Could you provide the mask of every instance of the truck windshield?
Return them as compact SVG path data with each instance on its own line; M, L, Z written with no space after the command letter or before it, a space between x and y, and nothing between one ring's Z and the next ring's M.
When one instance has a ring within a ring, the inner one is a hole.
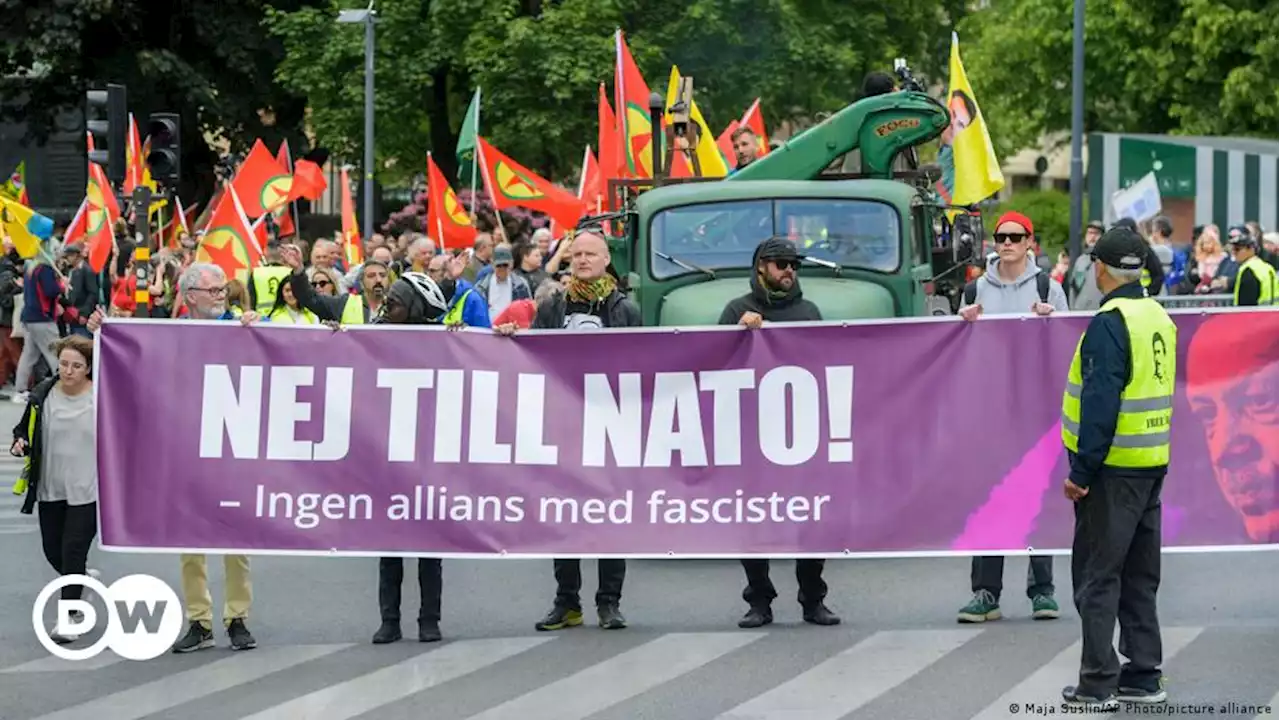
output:
M754 250L759 242L770 237L784 237L793 240L802 254L846 267L884 272L894 272L900 264L900 219L894 206L873 200L835 199L757 199L745 201L716 202L665 209L656 215L650 225L651 251L650 255L651 273L658 280L693 272L659 255L664 255L707 270L750 267Z

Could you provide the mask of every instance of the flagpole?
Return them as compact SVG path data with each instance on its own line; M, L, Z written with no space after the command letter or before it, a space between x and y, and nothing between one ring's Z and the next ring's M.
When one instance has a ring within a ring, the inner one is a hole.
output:
M504 240L506 239L505 228L505 223L502 218L501 214L496 202L497 191L492 187L492 182L487 173L487 161L483 164L486 169L485 178L486 189L490 194L494 202L494 210L498 222L498 226L502 228ZM476 139L476 150L474 156L478 156L482 151L482 147L480 144L479 135L477 132Z
M477 183L478 154L478 141L472 151L471 209L470 207L471 219L474 225L476 218L476 214L475 210L477 201L476 197ZM479 138L482 88L477 88L475 97L476 101L475 133L475 137Z

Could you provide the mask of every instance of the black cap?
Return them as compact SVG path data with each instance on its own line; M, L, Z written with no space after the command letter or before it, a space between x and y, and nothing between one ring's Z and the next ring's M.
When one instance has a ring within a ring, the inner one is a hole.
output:
M1107 266L1123 270L1138 270L1144 267L1149 249L1145 241L1138 233L1122 225L1116 224L1100 238L1091 252L1091 257Z
M1135 232L1139 229L1136 222L1132 217L1124 217L1117 221L1112 226L1112 228L1127 228Z
M773 237L760 242L755 252L756 260L799 260L806 257L799 253L794 243L784 238Z

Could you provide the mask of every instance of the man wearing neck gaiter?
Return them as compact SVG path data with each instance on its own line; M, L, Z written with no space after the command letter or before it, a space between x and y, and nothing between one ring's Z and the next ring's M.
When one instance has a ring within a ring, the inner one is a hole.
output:
M763 323L821 321L821 313L815 304L803 298L798 277L801 257L793 243L783 238L770 238L760 243L753 256L754 272L750 281L750 292L728 302L718 322L722 325L742 325L752 330L762 328ZM771 605L777 594L769 575L770 562L766 557L741 560L748 581L742 597L749 605L748 611L739 622L740 628L756 628L773 623ZM838 624L841 620L824 605L828 587L822 577L825 561L821 559L796 559L796 573L799 589L798 596L804 620L812 624L827 626Z
M609 272L610 252L599 225L580 227L569 248L572 275L565 290L553 294L538 305L532 328L586 330L617 327L639 327L642 323L639 308L618 290L616 280ZM582 579L579 559L556 559L553 565L557 588L553 609L534 626L538 631L551 631L581 625L583 621L580 596ZM626 628L626 620L618 608L626 569L625 559L602 558L598 561L598 589L595 597L599 627L608 630ZM495 327L496 333L513 335L518 328L513 322Z

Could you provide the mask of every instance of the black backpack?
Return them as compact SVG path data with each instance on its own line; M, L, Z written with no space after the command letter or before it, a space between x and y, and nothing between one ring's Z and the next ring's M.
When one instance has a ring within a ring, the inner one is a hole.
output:
M1047 303L1050 291L1050 277L1046 274L1042 272L1036 275L1037 290L1041 301ZM975 280L966 284L963 291L964 306L972 305L976 301L977 287L977 281Z

